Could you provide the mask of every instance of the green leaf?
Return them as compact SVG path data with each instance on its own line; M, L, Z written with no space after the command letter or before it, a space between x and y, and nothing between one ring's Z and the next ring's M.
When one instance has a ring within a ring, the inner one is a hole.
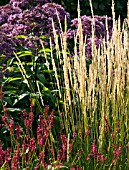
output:
M6 160L2 166L1 166L0 170L6 170Z
M55 101L55 99L53 95L51 94L49 94L49 96L51 100L52 103L56 102Z
M43 72L51 74L55 72L52 70L43 70Z
M65 166L61 166L60 169L66 170L64 169L69 169L69 167ZM58 168L55 168L55 170L58 170Z
M19 88L9 85L6 86L6 91L4 91L4 94L8 94L6 95L10 96L10 94L14 94L14 91L15 93L18 89Z
M22 52L17 52L17 55L19 55L19 57L28 56L28 55L31 56L33 55L32 51L20 51Z
M64 104L63 100L61 100L57 101L61 104Z
M11 77L9 78L8 79L8 83L13 81L20 80L22 79L19 77L15 78Z
M43 35L42 35L41 34L40 39L44 39L49 37Z
M22 99L27 96L29 95L27 94L23 94L19 96L17 100L16 98L13 104L13 106L17 103Z
M45 49L46 55L49 55L50 57L50 51ZM38 51L40 52L38 53L44 53L44 50L42 49Z
M4 101L8 103L8 104L12 106L12 101L10 97L4 97Z
M3 105L1 99L0 102L0 111L3 110Z
M48 88L44 86L44 90L43 88L44 91L49 91L49 89Z
M4 134L8 132L7 130L4 130L3 133Z
M7 66L11 65L13 63L14 57L10 59L7 61Z
M37 76L39 80L43 83L47 83L47 82L44 75L42 74L38 74L35 76Z
M37 56L35 56L34 61L36 62L37 61L39 57Z
M20 38L25 39L27 37L24 35L16 35L18 36L14 36L14 38Z
M68 169L70 168L66 166L62 166L59 168L63 169L62 168Z
M59 92L59 90L52 90L51 92L55 93L53 92Z
M45 52L49 52L48 53L52 51L48 48L45 48Z
M20 112L22 110L18 108L8 108L8 111L13 112Z

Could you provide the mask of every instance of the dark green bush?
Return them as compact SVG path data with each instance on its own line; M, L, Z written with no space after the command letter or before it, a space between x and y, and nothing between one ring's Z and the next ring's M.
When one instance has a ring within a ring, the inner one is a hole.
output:
M112 4L112 0L92 0L93 7L94 11L94 14L97 15L104 16L102 15L112 16L111 8ZM78 0L53 0L53 2L60 4L65 8L65 10L69 12L71 16L71 18L73 18L77 17L77 6ZM127 1L119 0L115 0L115 7L116 17L117 19L120 14L122 21L127 15ZM80 0L81 14L82 15L86 14L87 15L91 15L91 11L90 7L89 0Z
M1 0L0 2L0 6L4 5L10 2L8 1L10 0Z

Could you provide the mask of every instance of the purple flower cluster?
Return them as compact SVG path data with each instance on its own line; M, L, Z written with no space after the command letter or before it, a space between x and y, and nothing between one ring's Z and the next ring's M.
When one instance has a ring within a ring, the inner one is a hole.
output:
M84 15L82 16L81 17L82 29L84 37L86 36L86 55L88 58L92 58L91 52L92 44L91 46L92 36L92 20L91 16L88 16ZM106 36L107 31L106 30L106 16L94 16L95 26L95 38L94 43L95 41L96 48L98 48L102 41ZM69 39L73 39L74 35L78 34L77 33L78 25L78 18L74 18L76 19L71 20L71 26L70 24L71 28L69 29L68 30L67 35ZM111 38L112 34L112 21L110 17L107 18L108 24L109 38Z
M11 37L7 36L7 34L2 32L1 30L0 33L0 55L3 59L3 61L6 59L8 59L10 57L10 53L11 55L13 51L16 51L15 47L13 45L13 39ZM3 58L2 56L3 54ZM6 55L6 58L5 57Z
M64 22L65 14L69 20L70 18L70 17L69 13L65 12L64 8L57 4L53 3L47 3L44 5L38 5L31 9L24 10L23 12L19 14L11 15L8 18L8 24L14 27L9 31L11 31L10 34L14 36L14 35L18 35L22 33L28 35L29 33L33 33L33 35L36 35L41 36L39 35L51 36L52 34L53 29L52 28L52 18L56 24L57 22L58 24L58 17L57 19L56 9L57 11L61 22ZM58 29L60 28L56 25L55 23L55 27ZM5 27L3 30L4 31ZM16 28L17 27L19 28Z
M3 54L11 57L13 51L15 51L14 46L17 47L21 46L28 48L34 48L35 44L37 43L37 39L39 39L40 35L48 36L52 36L53 35L52 22L52 18L53 20L58 34L60 31L58 21L57 12L61 22L64 22L65 15L66 15L68 20L70 20L70 14L65 11L63 7L57 4L53 3L47 3L45 2L50 2L52 1L40 0L36 0L36 6L28 6L31 4L31 0L26 1L22 0L10 0L10 4L0 7L0 40L1 38L0 45L0 56ZM19 35L24 35L28 37L25 39L23 38L21 39L14 37ZM33 41L30 40L32 39L28 36L33 36ZM27 5L28 7L29 8L25 9L24 9ZM36 39L36 41L34 44L34 39Z
M21 11L21 9L19 8L14 8L9 4L8 4L4 6L0 6L0 26L5 23L7 23L8 18L9 16L14 14L22 12Z
M10 0L10 5L14 7L15 8L26 9L32 7L34 5L38 5L36 4L43 5L46 3L50 3L53 1L49 0L34 0L36 1L30 0Z

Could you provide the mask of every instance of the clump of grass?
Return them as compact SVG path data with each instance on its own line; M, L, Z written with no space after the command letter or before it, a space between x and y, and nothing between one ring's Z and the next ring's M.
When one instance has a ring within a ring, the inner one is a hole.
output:
M74 41L74 49L75 55L71 63L67 53L67 40L66 36L67 28L65 21L65 30L60 37L61 47L55 42L57 47L57 57L62 61L59 67L62 67L64 73L62 76L62 81L58 80L60 83L60 87L65 88L63 95L64 106L64 110L66 114L64 120L66 131L68 133L75 129L75 126L77 126L84 136L89 125L92 126L91 140L96 140L100 152L105 152L104 148L108 148L105 154L110 154L110 148L114 145L118 145L119 155L120 155L122 149L124 150L128 141L128 108L128 87L129 83L128 76L129 65L128 58L128 51L129 43L128 38L128 34L126 19L122 27L120 24L120 17L115 21L114 2L112 0L113 26L112 33L112 37L110 40L107 28L107 37L103 41L98 49L96 49L94 39L94 16L92 11L93 22L92 29L92 62L89 66L88 70L86 66L85 43L85 38L83 37L80 13L78 17L78 30L75 36ZM103 120L108 120L113 127L109 130L109 136L105 130L105 121ZM121 157L121 163L126 156L128 160L128 155L126 152L125 155ZM79 42L79 54L78 56L77 49L77 42ZM112 132L115 135L112 142L111 140L111 136ZM89 146L89 141L82 140L86 141L84 145ZM117 167L117 163L111 163L110 168L113 165ZM88 146L84 153L88 153L89 147ZM119 123L122 127L117 127ZM60 55L60 51L62 51L62 56ZM96 126L97 122L99 123L99 126ZM119 128L119 132L115 129ZM80 10L78 7L78 12ZM69 111L69 114L66 113Z

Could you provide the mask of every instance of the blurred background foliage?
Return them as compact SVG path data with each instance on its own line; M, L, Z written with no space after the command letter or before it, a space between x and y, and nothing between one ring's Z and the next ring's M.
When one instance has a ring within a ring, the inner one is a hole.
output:
M95 15L97 15L104 16L102 15L112 16L111 8L112 2L112 0L92 0L94 12ZM78 0L53 0L51 1L59 4L63 6L67 12L69 12L71 16L71 18L73 18L77 17L77 6ZM115 0L115 4L116 20L119 16L120 15L122 20L122 22L127 15L127 0ZM89 0L80 0L81 11L81 15L91 15L90 4L89 5ZM3 5L7 4L10 1L8 0L0 0L0 6Z
M102 15L112 16L111 5L112 7L112 0L92 0L93 7L94 11L94 14L97 15L104 16ZM77 6L78 0L54 0L52 1L62 5L65 9L67 11L71 14L71 18L73 18L77 17ZM122 21L125 17L126 19L127 13L127 0L113 0L115 1L115 5L116 19L119 17L120 14ZM86 14L87 15L91 15L91 11L90 7L89 0L80 0L81 14L82 15Z
M7 4L10 0L0 0L0 6Z

